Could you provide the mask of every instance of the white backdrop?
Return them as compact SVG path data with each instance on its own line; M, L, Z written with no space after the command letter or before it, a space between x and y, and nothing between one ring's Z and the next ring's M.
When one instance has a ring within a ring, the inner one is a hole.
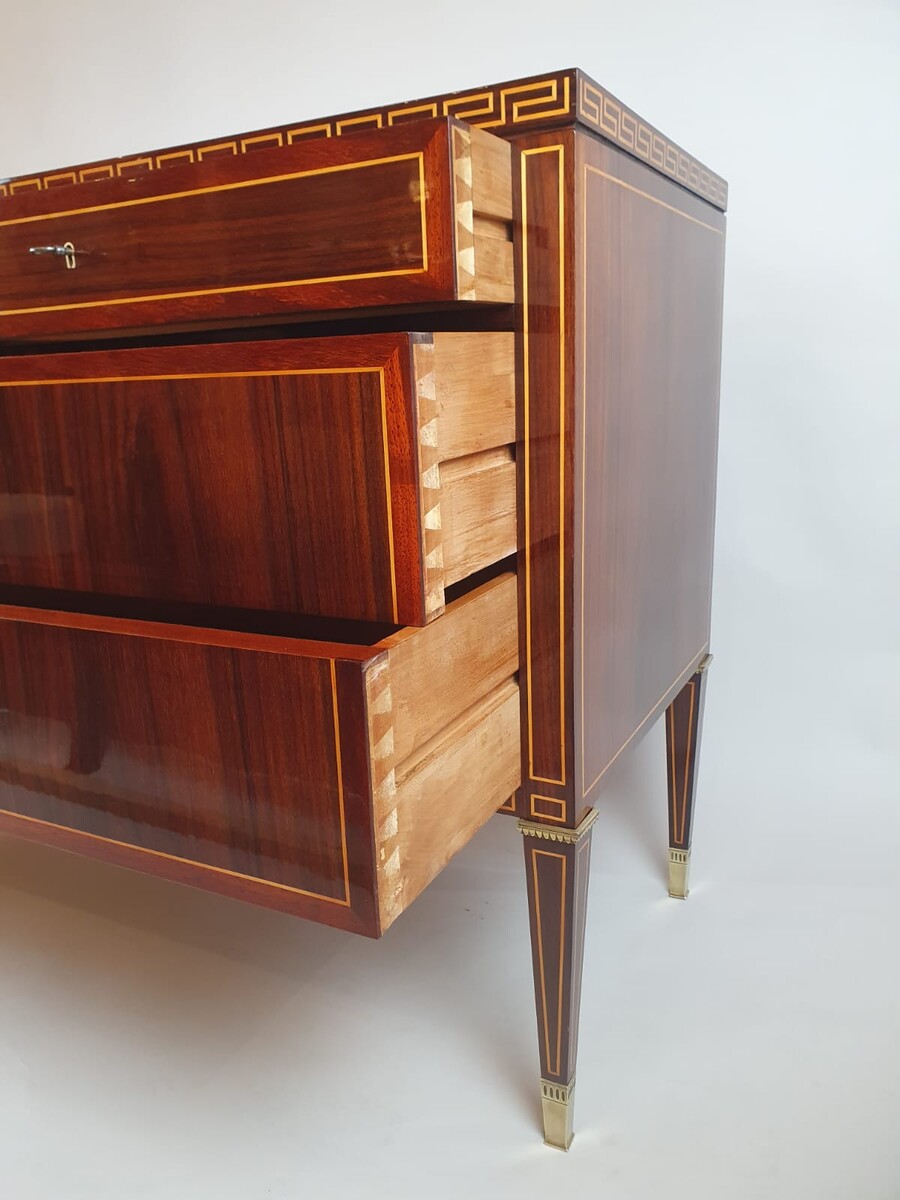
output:
M900 807L900 375L898 364L900 5L872 0L734 3L712 0L441 5L212 0L1 0L0 14L0 177L578 64L730 182L713 647L690 902L664 900L665 786L661 730L654 730L609 789L595 840L576 1143L568 1158L543 1150L536 1135L534 1038L519 845L511 825L495 820L380 946L10 841L0 845L0 1176L4 1198L208 1197L420 1195L424 1171L434 1195L543 1195L554 1186L587 1196L797 1197L886 1200L899 1197Z

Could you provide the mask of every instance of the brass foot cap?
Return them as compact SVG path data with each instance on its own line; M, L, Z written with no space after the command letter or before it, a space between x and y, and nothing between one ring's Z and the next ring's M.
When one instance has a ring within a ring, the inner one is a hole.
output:
M686 899L689 894L688 882L690 863L690 849L669 849L669 882L668 893L672 898Z
M552 1148L568 1151L573 1138L574 1078L568 1086L541 1079L543 1121L544 1127L544 1144Z

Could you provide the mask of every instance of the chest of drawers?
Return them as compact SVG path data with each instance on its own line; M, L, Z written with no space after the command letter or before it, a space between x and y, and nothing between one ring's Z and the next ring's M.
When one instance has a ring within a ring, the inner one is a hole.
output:
M569 1147L591 834L605 775L660 715L666 718L671 895L686 896L709 632L726 185L579 70L6 181L0 196L0 830L371 936L380 936L496 810L515 815L524 838L546 1141Z

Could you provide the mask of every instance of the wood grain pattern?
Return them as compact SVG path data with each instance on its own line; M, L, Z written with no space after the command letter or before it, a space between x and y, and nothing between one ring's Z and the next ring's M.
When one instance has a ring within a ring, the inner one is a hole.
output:
M378 129L452 114L476 126L504 135L580 124L723 210L727 203L727 183L625 105L582 70L567 69L419 100L304 121L217 139L18 177L0 185L0 197L45 189L59 189L115 176L143 174L185 163L257 152L300 141L341 137L365 129Z
M417 761L398 771L392 812L383 823L384 840L379 849L380 908L382 931L399 916L514 792L520 783L519 739L520 735L518 686L509 678L502 687L488 695L427 745L427 749Z
M519 784L515 581L507 574L455 602L442 620L422 630L403 630L370 646L329 644L131 620L0 606L0 830L377 937ZM391 855L381 855L377 877L374 857L391 844ZM395 852L396 879L385 864Z
M558 825L576 826L609 766L652 724L690 676L706 652L708 642L721 316L724 218L716 211L588 134L517 135L522 164L519 184L521 309L518 507L524 518L519 570L523 677L523 797L520 815Z
M491 375L472 394L465 391L472 356L480 350L492 361L501 360L509 335L486 332L469 348L466 334L445 334L435 363L427 335L394 334L10 358L3 360L0 384L0 585L420 625L443 610L445 586L510 553L508 530L499 543L484 539L480 526L456 522L447 558L442 557L441 500L458 486L451 466L442 478L440 435L447 429L450 453L468 453L494 436L507 436L510 379L501 380L498 419L492 408ZM514 521L512 480L484 500L495 505L499 531ZM480 518L492 528L493 509L485 507Z
M438 428L436 437L441 459L452 459L503 445L512 445L516 442L515 337L513 332L438 332L433 335L434 378Z
M161 173L99 182L87 194L23 191L4 201L0 219L0 340L139 328L375 306L469 300L512 301L512 247L487 238L484 270L474 243L461 266L456 249L462 235L473 240L472 160L492 136L479 130L475 146L466 126L444 119L336 141L317 141L237 158L212 157L197 166L179 166ZM69 271L58 257L30 255L32 245L74 243L77 268ZM496 165L511 149L502 143L490 150L490 168L480 174L488 182L503 175ZM454 202L455 188L464 173L470 191L462 209ZM485 199L490 215L504 208L502 191Z
M543 1078L569 1087L575 1078L592 831L588 830L576 843L562 843L525 836L524 845L541 1072Z
M0 802L5 832L53 833L66 847L222 891L349 928L374 931L373 887L366 778L356 750L365 740L358 703L338 713L348 689L362 690L362 666L342 666L340 686L332 660L183 642L33 621L0 608Z

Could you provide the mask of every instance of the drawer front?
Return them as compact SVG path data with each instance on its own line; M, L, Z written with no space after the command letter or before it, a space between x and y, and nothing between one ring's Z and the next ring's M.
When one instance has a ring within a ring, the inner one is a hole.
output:
M25 193L0 202L0 340L137 329L162 325L193 325L348 308L478 300L512 302L511 147L491 135L445 118L370 133L303 143L240 157L214 157L200 164L90 184L73 194ZM32 252L32 248L73 246L74 257Z
M382 931L518 785L519 759L515 579L507 575L456 603L441 620L423 631L406 631L373 646L333 644L0 606L0 829L373 936Z
M421 625L443 611L445 586L516 550L515 508L513 334L381 335L3 359L0 383L0 586L30 589Z

